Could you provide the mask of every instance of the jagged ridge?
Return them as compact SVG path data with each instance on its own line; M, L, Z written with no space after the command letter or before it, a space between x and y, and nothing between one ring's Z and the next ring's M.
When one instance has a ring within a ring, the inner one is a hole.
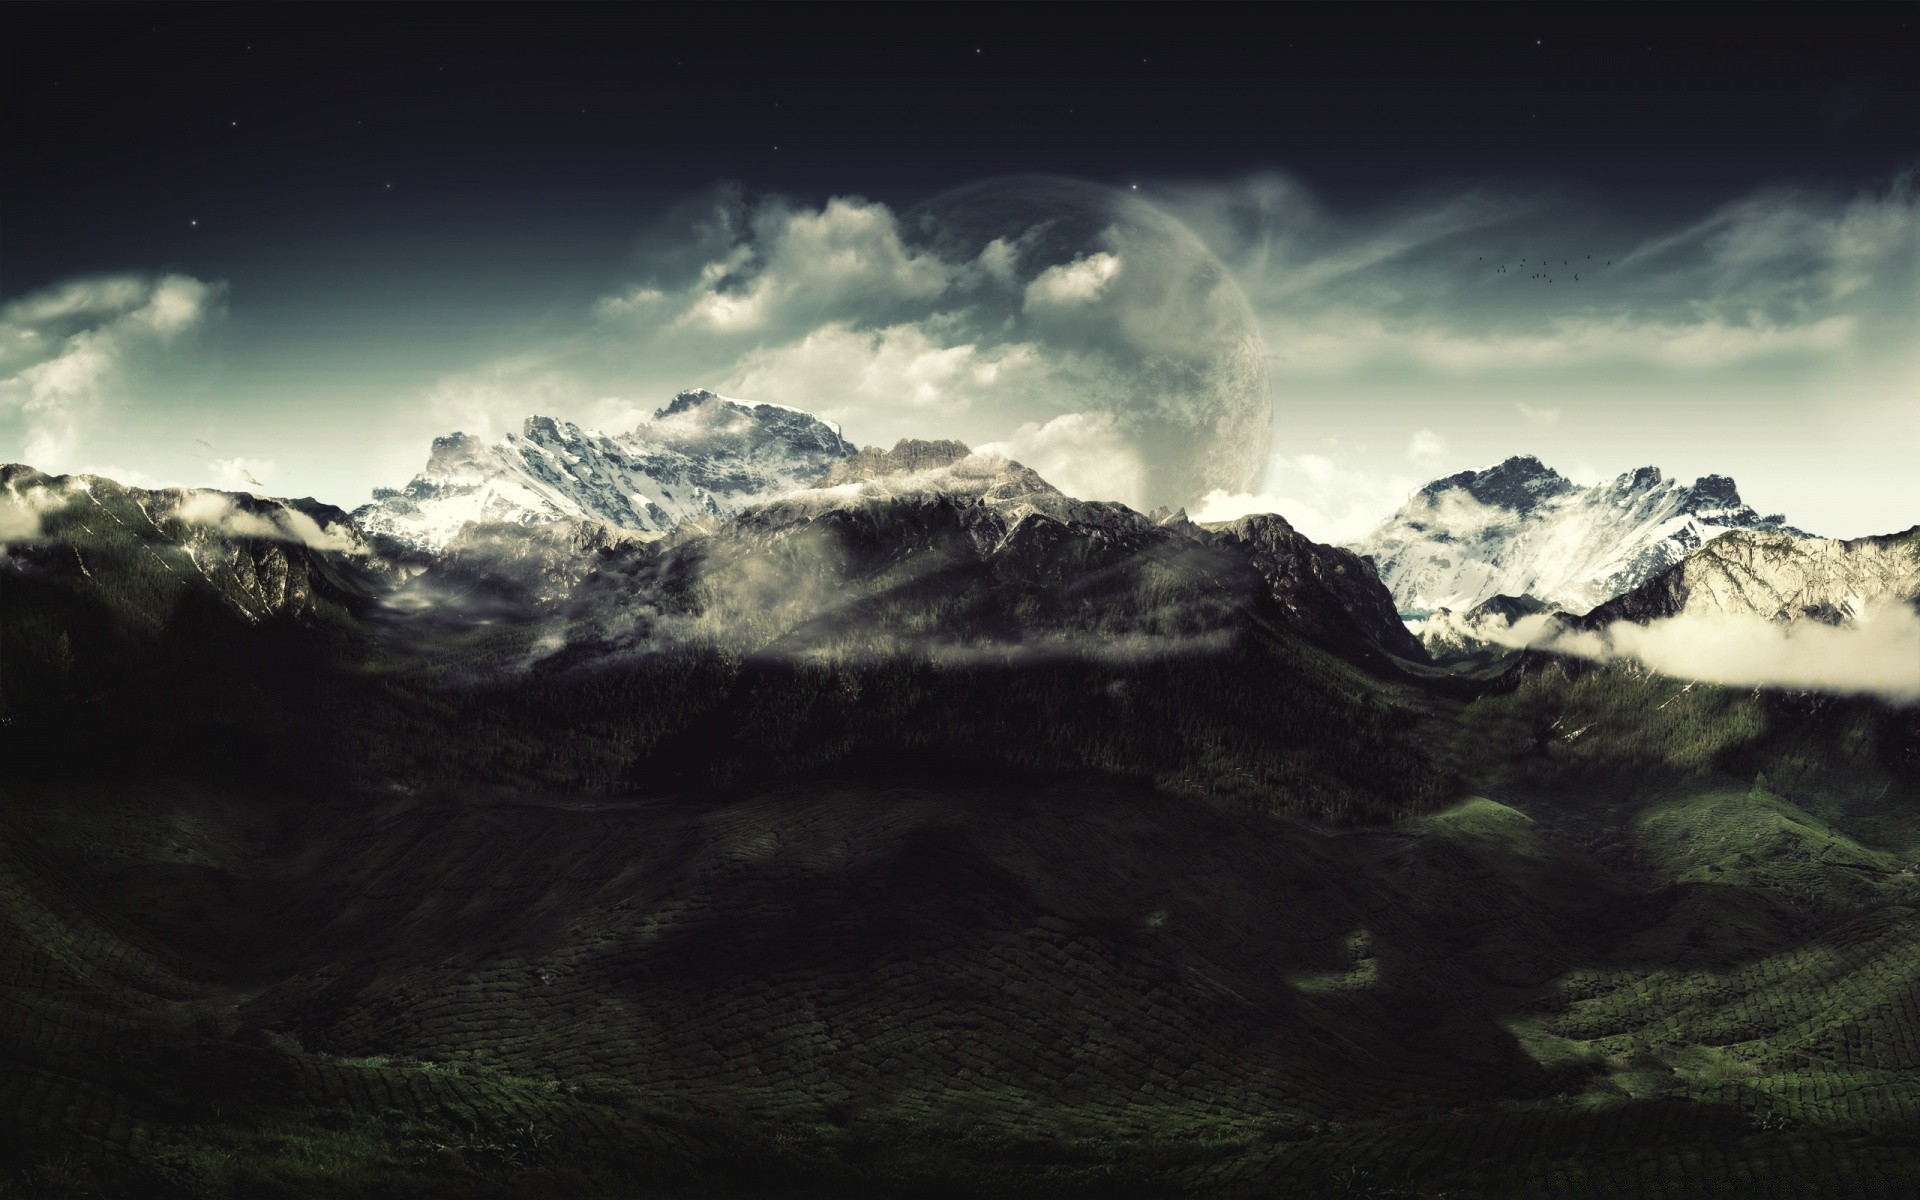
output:
M568 521L596 521L628 532L665 533L689 519L729 515L745 505L818 482L834 463L854 452L836 426L793 408L735 400L702 389L683 392L632 432L610 436L549 417L529 416L521 431L490 442L462 432L435 439L427 467L402 490L381 489L354 516L366 530L417 549L444 550L468 523L537 525Z
M1656 467L1643 467L1591 487L1579 487L1531 456L1518 456L1482 471L1464 472L1432 482L1353 549L1371 558L1403 613L1423 615L1444 607L1461 613L1496 595L1527 596L1568 611L1585 612L1676 564L1700 546L1733 529L1769 531L1791 538L1810 536L1787 525L1780 515L1762 516L1740 499L1733 479L1710 474L1689 485L1665 478Z

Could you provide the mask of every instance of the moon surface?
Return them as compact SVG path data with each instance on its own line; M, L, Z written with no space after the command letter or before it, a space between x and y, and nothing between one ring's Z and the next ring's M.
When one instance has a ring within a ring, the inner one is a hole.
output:
M1058 177L1012 177L963 186L908 210L901 222L904 235L949 261L973 262L998 285L977 289L967 312L975 335L1038 347L1052 367L1046 382L995 404L1023 421L1040 423L1075 412L1101 421L1139 461L1137 504L1191 506L1211 490L1255 491L1267 462L1273 405L1264 347L1246 298L1225 267L1187 226L1128 191Z

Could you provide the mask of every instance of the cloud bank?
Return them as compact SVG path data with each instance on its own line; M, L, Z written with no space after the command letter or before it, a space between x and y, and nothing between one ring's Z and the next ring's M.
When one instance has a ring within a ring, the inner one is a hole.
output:
M299 510L275 503L266 512L254 511L237 503L234 498L215 491L196 490L184 493L173 507L171 517L186 524L208 528L230 536L262 538L302 544L314 549L350 553L363 551L364 547L353 538L322 528L313 518Z
M1920 703L1920 615L1911 604L1892 602L1868 608L1854 620L1836 626L1812 620L1775 621L1748 614L1683 614L1646 623L1617 621L1598 631L1567 628L1556 614L1534 614L1504 626L1491 621L1460 630L1466 635L1512 649L1537 649L1603 663L1628 662L1668 676L1726 686L1775 688L1869 695L1900 704Z
M85 423L98 418L102 397L142 356L165 347L205 324L223 304L224 286L178 273L154 277L126 276L72 281L27 294L0 307L0 409L17 413L23 425L23 456L27 462L46 471L72 470Z
M447 382L431 405L464 410L462 429L508 429L540 404L605 428L638 418L686 385L801 408L841 425L856 443L888 445L902 437L953 438L975 445L1012 445L1051 462L1050 479L1071 493L1133 504L1190 503L1211 487L1248 488L1257 481L1271 429L1271 393L1255 320L1233 277L1189 229L1133 194L1071 180L1023 177L958 190L905 213L858 195L835 196L816 206L720 188L701 212L679 212L645 237L633 278L593 303L594 325L573 339ZM1064 451L1070 443L1112 457L1099 462Z
M1752 616L1685 614L1649 623L1615 622L1602 632L1571 631L1549 635L1533 643L1539 648L1605 662L1630 660L1662 674L1724 685L1766 687L1871 695L1902 704L1920 703L1920 614L1906 604L1889 604L1866 612L1849 624L1835 626L1813 621L1775 622Z

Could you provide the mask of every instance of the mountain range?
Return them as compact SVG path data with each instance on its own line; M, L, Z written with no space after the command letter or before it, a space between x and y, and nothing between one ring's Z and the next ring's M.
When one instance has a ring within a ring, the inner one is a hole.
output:
M1463 612L1497 595L1522 596L1580 614L1671 567L1714 538L1733 530L1756 530L1805 538L1779 515L1761 516L1742 501L1731 478L1710 474L1689 485L1665 477L1656 467L1643 467L1590 487L1580 487L1531 456L1517 456L1480 471L1466 471L1434 481L1415 492L1404 506L1351 548L1372 559L1403 613L1420 617L1442 608Z
M939 440L858 449L806 414L686 392L631 434L604 436L538 417L500 442L442 438L420 479L362 509L0 467L0 1186L34 1196L1437 1196L1902 1194L1920 1169L1907 1118L1920 1102L1919 1044L1920 708L1839 686L1720 687L1511 635L1528 621L1572 638L1711 616L1787 635L1872 626L1882 606L1920 601L1920 532L1832 543L1753 517L1578 613L1550 599L1557 587L1636 575L1690 537L1749 519L1730 484L1633 480L1612 489L1620 545L1605 548L1604 499L1525 459L1423 488L1422 528L1389 563L1311 541L1273 513L1214 523L1070 497L1018 461ZM1451 600L1496 579L1527 583L1409 629L1387 568Z
M663 533L692 518L731 515L745 505L775 497L819 480L832 463L855 452L834 425L788 407L731 400L704 389L683 392L631 432L610 436L549 417L529 416L520 431L491 441L459 432L435 440L425 469L402 489L382 489L353 515L364 530L422 550L440 551L469 523L537 524L568 520L593 521L636 533Z

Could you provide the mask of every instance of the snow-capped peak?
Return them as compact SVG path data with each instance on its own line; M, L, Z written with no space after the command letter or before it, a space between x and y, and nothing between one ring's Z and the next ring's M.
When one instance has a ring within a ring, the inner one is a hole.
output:
M1468 471L1437 480L1418 490L1398 512L1352 549L1370 556L1403 612L1421 615L1444 607L1461 613L1496 595L1527 596L1573 612L1584 612L1669 567L1706 542L1732 529L1758 529L1805 537L1777 515L1762 517L1742 500L1732 479L1707 475L1690 485L1668 478L1655 466L1642 467L1586 488L1573 483L1533 457L1521 455L1480 471Z
M439 551L470 523L541 524L558 520L586 520L636 532L667 532L688 518L728 515L747 504L770 499L817 482L835 462L855 452L834 426L799 410L726 398L703 388L681 392L632 431L611 436L549 416L529 415L519 431L491 440L459 432L434 439L426 468L403 489L377 489L371 502L353 514L363 528L419 548Z

